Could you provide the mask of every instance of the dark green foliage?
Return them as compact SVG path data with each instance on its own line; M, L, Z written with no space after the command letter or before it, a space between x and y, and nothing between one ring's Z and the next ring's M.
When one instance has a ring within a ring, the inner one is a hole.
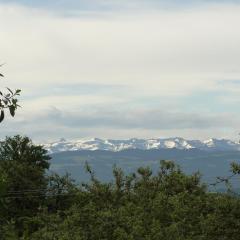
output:
M239 232L237 227L240 223L239 216L240 211L239 208L240 201L236 198L227 195L208 193L205 186L201 184L199 174L187 176L177 167L172 162L162 161L159 170L158 175L153 176L149 168L140 168L137 173L125 177L123 173L120 169L114 168L113 172L115 177L115 181L111 183L101 183L96 179L93 171L87 166L88 171L91 176L91 183L87 184L83 184L83 186L76 195L74 203L69 209L52 214L44 213L37 215L41 222L48 223L38 228L40 229L31 235L31 239L40 239L42 235L47 239L120 239L145 239L149 240L168 239L177 239L182 240L189 239L237 239ZM224 220L225 216L229 219Z
M0 175L2 179L1 183L4 185L4 191L0 194L2 194L0 213L2 216L1 220L7 222L13 220L18 227L22 226L23 218L33 216L38 209L45 197L45 193L47 188L47 180L45 176L45 170L48 169L50 157L47 155L47 151L41 146L35 146L28 137L15 136L14 138L7 137L6 140L0 143Z
M73 180L72 180L68 174L61 176L55 173L54 173L48 177L48 187L47 191L48 199L47 197L48 212L51 213L59 211L63 211L70 208L74 203L75 196L78 192Z
M226 240L239 239L240 231L240 199L235 195L208 192L206 186L200 182L200 173L189 175L184 174L179 167L170 161L161 161L159 169L157 174L153 174L150 168L139 168L136 173L125 175L123 171L117 167L113 168L114 181L107 183L102 182L97 179L94 172L87 163L86 169L92 181L77 186L68 174L61 176L53 173L47 176L43 173L48 167L48 157L42 147L32 145L30 139L17 136L13 138L7 138L0 148L0 166L5 175L1 175L5 186L5 194L9 194L9 189L17 188L21 194L21 198L4 202L6 208L2 207L2 217L7 220L2 222L1 228L2 234L2 239L61 240L151 240ZM239 174L239 167L236 163L231 165L233 174ZM24 192L27 186L34 191Z

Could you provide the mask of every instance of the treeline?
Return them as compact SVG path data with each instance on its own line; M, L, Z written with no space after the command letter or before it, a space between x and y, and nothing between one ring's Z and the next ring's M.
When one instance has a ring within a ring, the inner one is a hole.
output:
M211 193L200 180L200 174L186 175L173 162L161 161L157 175L153 175L149 168L139 168L137 172L126 176L121 169L113 168L114 181L107 183L100 182L95 176L90 166L86 165L86 169L91 177L91 181L80 185L73 182L69 175L61 176L47 172L50 165L50 158L43 147L34 145L28 137L15 136L0 143L0 239L7 240L24 239L39 240L162 240L223 240L240 239L240 199L233 194L219 193ZM239 174L239 166L233 164L232 168L233 174Z

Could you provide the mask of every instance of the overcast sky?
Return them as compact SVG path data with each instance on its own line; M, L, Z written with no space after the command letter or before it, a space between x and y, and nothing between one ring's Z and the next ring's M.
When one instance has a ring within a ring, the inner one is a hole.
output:
M31 137L37 141L50 141L63 137L71 139L94 137L109 138L125 138L138 137L142 138L179 136L191 139L204 139L212 137L237 139L240 127L240 1L230 1L170 0L166 1L160 0L52 0L32 1L28 0L10 1L0 0L0 43L1 62L5 64L0 71L6 76L1 82L1 87L22 88L21 107L13 120L9 115L1 126L0 139L6 135L23 134Z

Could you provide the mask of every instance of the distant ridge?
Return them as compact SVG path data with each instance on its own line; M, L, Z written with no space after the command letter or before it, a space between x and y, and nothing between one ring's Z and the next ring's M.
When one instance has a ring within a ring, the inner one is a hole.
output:
M217 139L213 138L206 140L187 140L183 138L179 137L174 138L164 138L142 139L134 138L126 140L120 140L104 139L96 138L85 140L87 139L82 139L71 141L62 138L58 141L46 144L44 144L45 148L50 152L48 153L54 153L66 151L95 150L103 150L116 152L128 149L139 149L143 150L158 149L178 149L183 150L196 149L204 151L240 151L240 143L236 142L226 139Z

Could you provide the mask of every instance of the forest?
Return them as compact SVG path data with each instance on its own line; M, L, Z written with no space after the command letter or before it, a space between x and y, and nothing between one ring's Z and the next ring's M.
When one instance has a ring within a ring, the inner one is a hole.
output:
M51 158L42 146L33 144L30 138L18 135L13 137L8 137L0 143L0 239L8 240L23 239L35 240L39 239L50 240L108 240L112 239L121 240L201 240L205 239L218 240L239 239L240 227L240 200L238 195L230 190L224 193L209 191L207 185L202 183L200 173L186 175L174 162L161 160L159 164L158 174L153 174L150 168L139 168L136 172L126 175L117 166L113 167L114 180L107 183L99 181L95 176L95 172L87 162L85 168L91 178L91 182L75 183L68 174L59 175L48 170L51 163ZM231 177L240 173L239 165L232 163L230 167L232 174L229 178L217 178L215 185L222 181L228 183Z

